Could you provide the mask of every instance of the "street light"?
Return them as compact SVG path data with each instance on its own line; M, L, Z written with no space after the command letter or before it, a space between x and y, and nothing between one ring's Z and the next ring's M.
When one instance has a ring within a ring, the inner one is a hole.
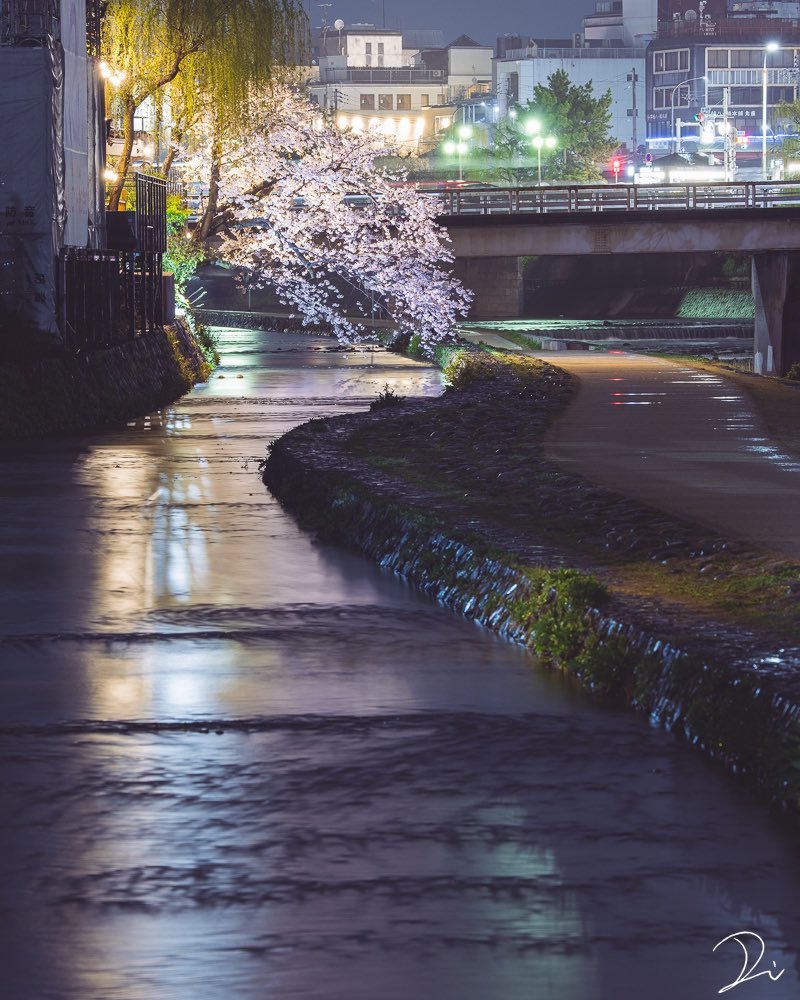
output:
M555 136L549 135L545 137L537 134L532 140L532 144L537 151L538 184L541 185L542 181L541 168L541 151L543 147L550 149L556 148L557 140Z
M767 180L767 100L768 96L767 81L767 57L769 52L778 51L781 47L779 43L775 41L765 43L762 73L762 179Z
M683 81L672 88L670 96L671 122L671 127L670 136L671 140L675 137L675 152L680 152L679 144L675 135L674 97L676 91L694 82L703 81L707 81L707 77L703 75ZM687 100L689 99L687 94Z
M448 140L443 143L443 149L446 155L451 156L457 153L459 166L459 181L463 181L463 164L462 157L469 149L468 144L464 141L454 142L456 141ZM472 133L472 129L468 126L461 126L457 132L459 139L465 140L471 137Z

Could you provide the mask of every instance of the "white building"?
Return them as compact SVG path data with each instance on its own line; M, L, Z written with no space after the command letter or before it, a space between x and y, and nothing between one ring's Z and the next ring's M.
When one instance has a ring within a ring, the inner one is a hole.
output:
M312 101L336 116L341 127L384 132L411 146L416 146L450 125L457 111L456 102L490 91L492 78L492 50L463 35L448 46L425 47L423 43L436 40L435 33L392 30L357 24L323 29L320 47L319 80L310 82L308 90Z
M595 0L595 12L583 17L583 33L580 39L582 44L591 47L600 45L611 47L644 47L656 34L658 23L658 0Z
M532 101L535 85L547 86L548 79L557 69L566 72L572 84L580 86L590 82L594 96L599 98L608 90L612 91L610 134L633 151L645 140L645 50L637 47L605 48L549 48L529 46L526 50L508 51L503 59L494 59L494 87L497 95L498 115L503 116L512 104Z

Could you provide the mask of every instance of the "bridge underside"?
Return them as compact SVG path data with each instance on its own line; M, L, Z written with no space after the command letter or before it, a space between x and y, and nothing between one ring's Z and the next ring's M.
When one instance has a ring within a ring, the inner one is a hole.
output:
M518 318L522 315L523 258L527 256L720 252L747 252L753 255L752 286L755 303L755 369L760 373L782 375L800 358L800 208L780 209L716 210L685 210L673 219L665 212L618 212L584 213L579 220L555 214L504 216L454 216L441 219L449 231L456 258L455 274L475 293L474 316L481 318Z

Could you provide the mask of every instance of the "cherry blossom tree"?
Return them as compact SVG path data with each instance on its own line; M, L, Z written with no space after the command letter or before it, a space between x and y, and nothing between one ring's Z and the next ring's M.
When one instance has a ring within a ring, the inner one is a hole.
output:
M256 284L272 286L283 300L300 313L306 326L329 328L342 343L359 343L367 332L366 320L377 310L390 319L398 338L418 337L421 350L429 355L434 345L453 336L457 320L466 314L471 296L450 273L453 256L445 229L436 223L437 202L398 182L404 178L376 167L376 158L396 151L384 135L342 131L303 98L286 87L277 87L252 110L252 129L228 141L220 159L221 244L218 255L254 275Z

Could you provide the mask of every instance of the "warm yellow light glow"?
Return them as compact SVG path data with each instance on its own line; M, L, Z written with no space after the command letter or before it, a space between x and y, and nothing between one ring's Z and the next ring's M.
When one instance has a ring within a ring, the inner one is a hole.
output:
M347 129L349 124L348 119L346 115L339 115L337 122L339 129L343 130Z
M103 172L103 176L105 180L111 182L115 182L118 178L118 173L111 168L105 168Z
M395 136L397 129L397 125L396 121L392 118L387 118L384 122L383 127L383 131L385 135L390 136Z
M402 118L399 123L397 131L397 137L401 142L409 139L411 131L411 121L407 118Z
M107 62L101 61L99 64L99 68L101 76L105 79L108 79L111 75L112 71Z
M358 116L352 116L351 127L354 133L359 133L363 132L364 126L364 121L362 117Z

